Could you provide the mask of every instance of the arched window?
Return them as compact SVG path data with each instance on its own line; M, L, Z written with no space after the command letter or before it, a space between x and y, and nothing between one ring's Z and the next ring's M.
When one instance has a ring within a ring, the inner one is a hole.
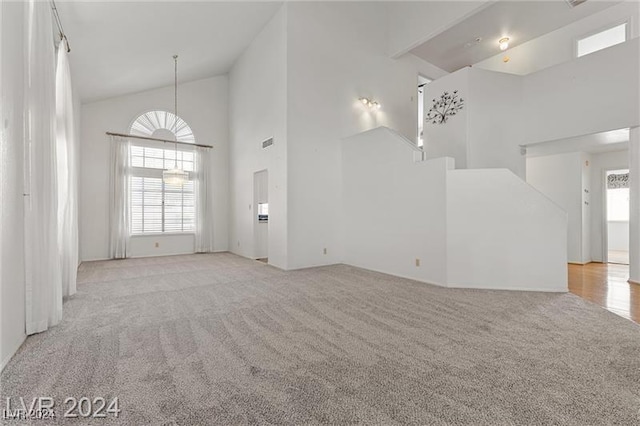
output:
M158 142L132 139L130 151L131 176L130 191L130 231L132 235L166 233L191 233L195 231L195 214L196 196L194 179L195 175L195 150L187 145L178 145L177 150L174 145ZM168 140L176 140L180 142L195 143L194 135L189 125L182 119L167 111L149 111L136 118L131 125L129 134ZM162 181L162 170L173 168L176 163L179 168L189 172L191 178L183 185L171 185Z
M157 110L145 113L136 118L132 124L130 130L130 134L138 136L156 137L162 139L176 140L180 142L195 143L195 139L192 131L189 125L181 118L170 112Z

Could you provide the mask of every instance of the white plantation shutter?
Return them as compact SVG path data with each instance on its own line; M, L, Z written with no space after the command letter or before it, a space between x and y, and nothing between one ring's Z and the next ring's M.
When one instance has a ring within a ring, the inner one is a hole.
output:
M176 153L175 149L167 149L148 146L134 145L131 149L132 176L131 181L131 234L193 232L195 228L195 198L194 171L195 153L191 151L177 151L178 167L190 172L190 180L183 185L173 185L165 184L162 179L162 170L173 167L175 163Z
M194 181L190 180L180 188L171 187L170 185L165 185L164 216L164 232L193 232L195 228L195 204Z
M202 179L206 179L206 174L201 170L196 170L196 164L202 168L203 153L187 145L174 146L150 141L137 141L130 148L131 177L130 184L130 234L174 233L185 232L196 234L196 241L202 240L202 223L210 213L208 209L198 218L198 198L203 198L209 203L208 185L203 185ZM193 131L183 119L167 111L150 111L139 116L130 127L130 133L137 136L155 137L158 130L169 130L178 142L195 143ZM162 179L162 171L176 166L189 172L189 181L182 185L173 185L165 184Z
M159 129L166 129L171 131L176 136L176 140L181 142L194 143L195 139L193 132L188 124L181 118L176 116L172 113L167 111L159 111L150 111L138 117L133 123L130 129L130 134L140 136L153 137L154 132Z
M133 175L131 181L131 234L162 232L162 177L146 177Z

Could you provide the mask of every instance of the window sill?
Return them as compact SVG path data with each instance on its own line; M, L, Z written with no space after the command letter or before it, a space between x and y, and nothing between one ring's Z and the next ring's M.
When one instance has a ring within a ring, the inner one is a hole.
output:
M156 233L133 234L130 235L131 238L148 237L153 237L155 238L163 236L195 236L195 232L160 232Z

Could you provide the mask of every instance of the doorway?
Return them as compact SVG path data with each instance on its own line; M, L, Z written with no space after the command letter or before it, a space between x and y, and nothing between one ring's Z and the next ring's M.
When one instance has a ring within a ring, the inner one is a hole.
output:
M425 117L424 116L424 104L425 86L432 81L432 80L422 75L418 75L417 98L417 121L418 125L417 132L417 139L416 143L418 147L424 147L424 138L423 134Z
M254 228L254 258L268 264L268 233L269 213L268 190L268 170L262 170L254 173L254 197L253 210L254 216L253 220Z
M606 246L608 263L622 264L629 265L629 210L630 205L629 178L629 169L621 169L619 170L610 170L606 172L606 221L605 228L607 245Z

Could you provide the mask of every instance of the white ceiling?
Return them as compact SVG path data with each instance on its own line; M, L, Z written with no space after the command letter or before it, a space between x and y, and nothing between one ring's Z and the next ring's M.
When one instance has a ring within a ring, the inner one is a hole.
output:
M65 1L57 0L57 6L72 49L71 58L72 73L83 102L88 102L173 84L173 54L179 54L179 78L181 82L227 73L235 61L280 7L282 2L155 2L147 1L107 2Z
M620 1L589 0L572 9L565 0L530 1L522 0L512 1L498 1L454 26L444 31L412 50L413 54L447 71L452 72L469 65L472 65L499 53L498 40L507 35L510 39L510 48L526 42L619 3Z
M590 153L597 153L619 151L628 149L629 133L629 129L619 129L570 138L527 145L526 148L528 157L551 155L580 151Z

